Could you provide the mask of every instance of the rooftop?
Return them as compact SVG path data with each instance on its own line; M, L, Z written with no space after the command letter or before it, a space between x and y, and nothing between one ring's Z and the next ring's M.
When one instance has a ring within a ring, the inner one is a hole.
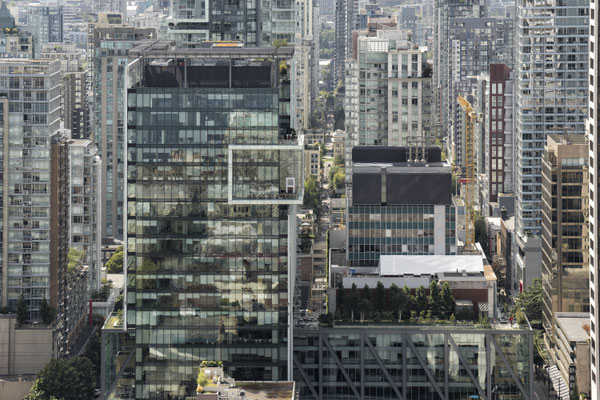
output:
M237 47L233 46L185 49L179 48L174 48L174 41L168 40L145 40L129 51L130 57L161 58L171 59L176 58L206 58L211 59L215 58L238 59L245 59L254 57L259 58L291 58L294 53L294 47L256 47L252 48L246 47Z
M452 272L461 273L465 273L484 272L483 258L479 255L380 255L380 263L377 270L381 276L420 275L432 275L440 273L448 273Z
M555 316L558 325L570 342L577 342L589 340L590 336L588 332L584 326L586 326L589 330L590 318L588 313L579 313L557 312Z

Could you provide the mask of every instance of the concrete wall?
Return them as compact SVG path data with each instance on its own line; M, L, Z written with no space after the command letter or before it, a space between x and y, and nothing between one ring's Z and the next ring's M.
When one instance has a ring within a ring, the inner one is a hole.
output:
M52 328L38 327L30 327L16 328L17 323L15 315L0 316L0 375L35 375L46 365L55 354L54 332ZM0 395L1 399L10 398L14 397L5 397Z
M30 380L16 381L6 381L0 380L0 399L16 399L14 400L22 399L28 394L32 387L34 383L35 376L32 376Z

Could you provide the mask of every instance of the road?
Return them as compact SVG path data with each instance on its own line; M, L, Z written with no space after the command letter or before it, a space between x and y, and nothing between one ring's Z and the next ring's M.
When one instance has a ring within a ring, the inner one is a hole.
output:
M548 400L548 398L546 394L546 390L544 390L543 385L544 384L539 382L535 381L533 383L533 391L532 400Z

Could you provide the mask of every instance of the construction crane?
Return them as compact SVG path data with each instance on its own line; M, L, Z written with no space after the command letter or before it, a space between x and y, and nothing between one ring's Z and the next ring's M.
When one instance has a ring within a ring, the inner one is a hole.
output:
M466 99L459 95L457 99L458 104L462 107L465 112L466 116L465 143L465 157L464 157L466 168L465 193L464 199L465 203L465 215L466 237L463 252L475 250L475 184L475 134L474 132L477 116L471 105Z

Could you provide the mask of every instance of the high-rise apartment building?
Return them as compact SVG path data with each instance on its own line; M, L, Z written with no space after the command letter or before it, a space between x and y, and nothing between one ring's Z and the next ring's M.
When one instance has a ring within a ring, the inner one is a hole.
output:
M27 17L26 30L33 34L35 54L40 54L43 44L52 43L63 43L63 6L56 3L28 3L26 13Z
M335 0L335 45L332 62L334 85L341 81L345 81L346 69L346 60L351 58L352 54L352 32L358 28L357 23L357 16L359 9L359 0Z
M515 161L515 190L516 244L518 248L515 258L520 285L527 287L534 278L541 275L540 240L542 218L541 189L542 154L546 137L553 133L584 134L588 100L588 71L589 3L582 0L565 0L556 5L524 0L517 5L516 57L515 66ZM547 15L555 15L550 20Z
M498 194L505 193L512 193L514 189L514 137L513 126L514 104L514 80L510 68L505 64L490 64L489 69L488 106L486 111L488 135L486 135L487 143L486 149L488 154L486 171L488 177L489 203L498 202Z
M442 126L442 135L446 135L449 130L449 113L448 104L450 100L455 101L455 99L451 99L451 83L453 82L449 67L451 50L451 42L450 29L452 28L451 19L455 18L470 17L478 18L484 16L484 2L481 0L444 0L435 2L434 15L434 46L433 51L434 87L436 91L436 114L438 117L437 123Z
M346 78L345 115L347 137L346 152L346 175L348 179L352 174L352 161L351 154L353 146L362 145L390 146L423 145L432 144L435 139L432 104L433 94L431 65L427 63L426 50L412 46L404 41L386 37L388 35L394 37L398 32L394 30L379 32L379 37L359 35L356 39L356 57L350 61Z
M555 312L589 312L589 267L588 202L588 145L585 135L561 134L549 134L547 139L542 166L542 258L543 268L542 275L544 302L544 313L543 324L547 335L553 342L555 335Z
M169 36L177 42L178 47L185 47L192 48L197 47L204 41L241 41L247 47L262 46L268 46L277 40L284 40L290 44L299 44L298 39L301 32L301 9L312 8L313 0L284 0L264 2L257 0L250 0L242 2L226 2L219 0L200 0L196 1L180 0L173 0L171 4L170 17L168 18Z
M588 37L589 32L587 3L577 0L570 0L562 2L557 17L549 21L547 17L548 13L553 11L553 6L526 0L518 9L516 76L516 106L517 114L515 119L516 137L516 166L517 170L516 201L517 230L522 235L539 233L541 228L541 176L542 154L546 135L553 133L584 133L587 101ZM539 61L544 53L544 62Z
M39 60L2 59L0 66L0 104L2 152L0 181L2 185L1 242L2 247L1 270L1 306L15 307L19 296L23 294L28 303L31 317L37 319L40 301L45 297L56 308L59 304L59 294L60 271L65 265L68 248L68 227L64 226L67 220L68 201L65 197L69 191L65 186L64 172L68 170L60 128L60 65L59 61Z
M0 57L5 58L10 58L14 57L21 58L33 58L34 52L33 37L31 33L15 26L15 19L11 14L4 0L0 5Z
M126 329L134 329L137 350L135 380L136 398L177 397L195 393L198 364L201 360L222 361L226 372L237 379L266 380L284 380L291 375L292 297L294 281L296 245L295 206L302 203L303 183L303 145L290 127L290 72L293 48L248 48L172 49L172 43L160 41L129 51L134 58L129 75L127 141L127 249L125 262L127 279Z
M588 162L589 174L589 253L590 320L591 380L590 397L594 400L600 399L600 386L598 381L600 369L600 316L598 287L600 287L598 279L599 275L600 255L599 247L600 241L600 215L598 207L599 201L599 171L598 162L600 158L600 111L598 105L598 101L600 93L600 37L599 26L596 21L599 17L600 7L596 1L588 4L590 11L589 47L588 86L589 93L588 102L588 117L586 123L586 131L589 144Z
M83 58L81 53L74 44L52 45L45 44L42 49L41 58L56 59L61 60L61 69L63 74L62 85L62 119L64 123L64 128L71 130L71 138L78 139L85 139L89 138L91 133L90 114L90 110L87 99L88 81L88 70L83 68Z
M155 29L147 28L135 28L121 24L121 18L107 18L111 15L101 15L94 27L89 50L93 55L92 85L93 89L93 128L95 139L102 161L102 180L104 187L101 198L103 214L103 238L111 237L119 239L123 238L123 201L124 163L125 158L124 147L124 127L125 81L126 67L129 61L128 52L138 41L155 37Z
M103 189L101 182L101 160L97 153L97 147L88 139L74 139L69 142L70 179L70 205L69 210L70 216L69 220L70 248L76 248L84 253L82 261L84 265L88 266L89 284L91 291L99 290L101 281L101 272L102 264L100 252L102 222L101 218L102 214L101 209L100 194Z
M448 70L444 73L448 80L448 92L444 93L442 99L443 109L447 113L449 153L456 164L464 169L466 165L464 150L464 134L463 111L456 100L460 94L464 97L474 91L477 98L481 94L475 77L489 73L489 65L493 63L501 63L512 65L513 54L512 49L514 22L512 18L487 18L463 17L461 18L450 18L448 31L450 50L447 63Z
M314 6L315 0L282 0L262 2L258 0L227 2L219 0L200 0L196 1L174 0L171 4L170 15L168 19L168 36L176 41L178 47L183 48L207 47L207 42L231 41L243 43L244 47L289 45L296 47L293 71L298 75L293 80L292 90L295 99L292 103L292 127L298 130L307 129L313 100L318 95L319 54L318 47L320 22L314 13L319 8Z

